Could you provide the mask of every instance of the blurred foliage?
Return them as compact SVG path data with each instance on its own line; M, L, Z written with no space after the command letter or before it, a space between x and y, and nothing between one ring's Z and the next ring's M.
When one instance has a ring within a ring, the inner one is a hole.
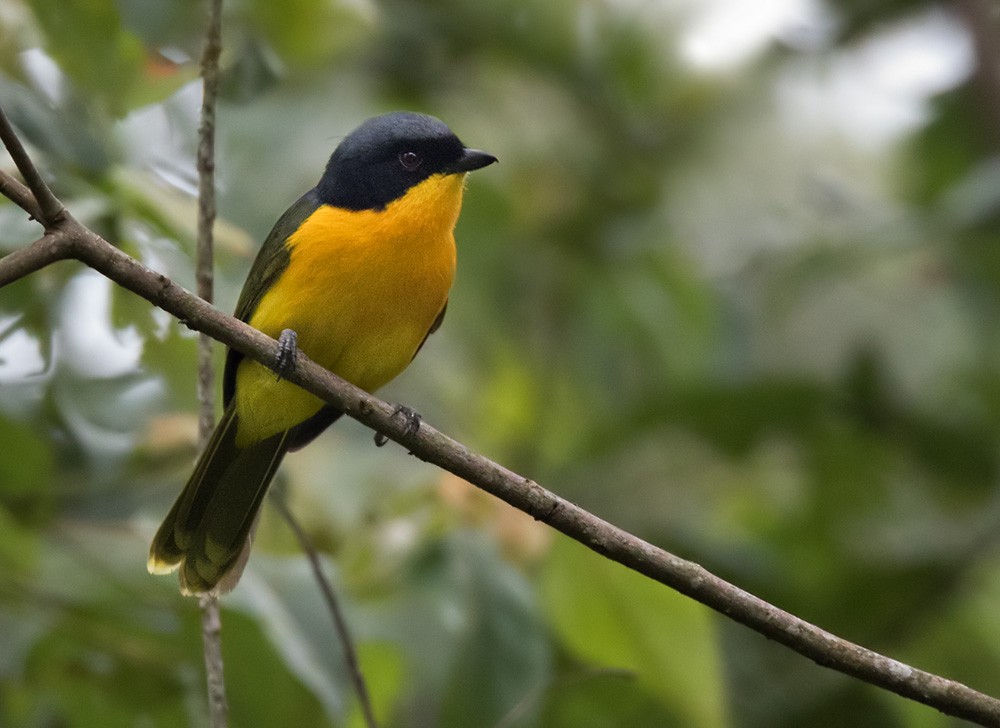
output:
M433 113L503 162L471 178L459 230L459 274L446 324L385 397L415 406L434 425L604 517L832 631L913 664L1000 694L1000 497L1000 202L996 131L963 24L932 2L843 0L767 4L768 14L736 1L655 3L582 0L360 0L226 0L219 151L218 303L231 310L257 244L283 209L315 181L336 141L367 116L401 106ZM283 466L279 486L319 547L348 614L383 725L401 728L664 726L945 728L963 723L822 669L699 606L597 557L463 483L390 448L377 451L365 429L345 421ZM206 726L197 607L143 568L148 539L186 476L194 454L194 340L183 326L75 264L60 263L0 291L0 726ZM0 100L59 194L77 217L143 261L193 288L194 163L203 3L192 0L0 0ZM282 522L267 508L246 578L224 605L224 647L233 725L361 726L333 628L303 556ZM29 243L39 232L14 205L0 203L0 254Z

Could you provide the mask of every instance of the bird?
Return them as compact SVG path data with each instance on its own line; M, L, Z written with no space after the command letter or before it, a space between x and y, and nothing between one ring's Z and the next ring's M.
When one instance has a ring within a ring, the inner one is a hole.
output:
M372 393L400 374L443 321L456 268L454 229L460 214L467 174L498 161L494 154L468 147L438 118L414 112L398 111L370 118L341 140L333 152L317 185L301 196L278 219L253 262L233 315L279 341L278 372L293 362L296 350L361 389ZM236 585L248 560L252 537L263 499L285 453L305 447L343 413L230 347L226 355L222 383L224 411L190 477L152 541L147 567L153 575L179 571L180 590L184 595L224 594ZM414 426L419 426L418 415L403 408Z

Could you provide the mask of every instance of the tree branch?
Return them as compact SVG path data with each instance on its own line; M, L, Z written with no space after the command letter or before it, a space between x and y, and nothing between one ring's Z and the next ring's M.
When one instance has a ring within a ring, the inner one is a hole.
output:
M212 728L225 728L228 724L228 704L224 676L224 662L222 654L221 627L221 618L217 594L206 593L199 596L199 607L201 611L202 638L208 696L209 717Z
M197 295L210 304L213 299L213 229L216 216L215 173L215 126L219 63L221 51L221 0L210 0L205 40L201 61L202 89L197 166L199 184L198 201L198 227L196 265ZM214 594L204 594L199 600L202 617L202 632L209 710L212 728L227 728L229 711L224 676L221 634L221 618L218 597ZM215 381L212 338L201 332L198 343L198 367L197 390L199 405L199 450L206 448L215 425Z
M40 220L42 214L30 189L4 171L0 169L0 194L15 202L19 206L28 212L32 219Z
M65 212L63 205L54 195L26 152L3 109L0 107L0 138L24 179L34 198L34 211L29 210L33 217L49 229L59 222ZM15 190L23 201L11 197L9 198L23 207L24 191L23 187ZM0 191L9 196L7 190L12 179L5 175L8 181Z
M365 425L395 441L421 459L437 465L496 496L599 553L680 592L734 620L822 665L982 726L1000 727L1000 701L955 681L919 670L840 638L754 596L702 568L642 540L550 492L534 482L474 452L423 422L413 434L391 405L355 387L317 365L298 351L293 369L283 375ZM277 342L189 293L162 274L150 270L85 227L67 214L47 237L32 246L52 245L62 257L74 257L176 317L190 328L204 333L267 366L274 366L278 351ZM0 285L31 272L42 258L16 254L0 259Z
M46 235L27 246L12 252L0 260L0 288L5 286L55 262L72 256L71 248L65 236L61 235L54 236ZM34 202L33 196L31 202L32 206ZM19 205L24 209L25 205Z
M199 185L198 196L198 219L196 265L196 293L209 304L213 301L214 261L213 229L216 217L215 166L215 126L219 63L221 48L221 0L210 0L208 24L201 62L201 70L203 85L197 163ZM199 439L202 447L207 443L215 424L214 407L215 379L212 355L212 341L206 334L200 334L198 350L198 395L200 404L199 421Z

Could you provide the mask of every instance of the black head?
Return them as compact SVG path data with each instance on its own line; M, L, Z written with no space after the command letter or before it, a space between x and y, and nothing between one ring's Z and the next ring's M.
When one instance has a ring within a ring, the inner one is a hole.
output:
M441 121L431 116L408 112L394 112L368 119L344 139L335 150L317 187L322 202L351 210L380 209L401 196L414 185L435 174L453 174L469 172L495 162L496 158L484 152L466 148L453 132Z

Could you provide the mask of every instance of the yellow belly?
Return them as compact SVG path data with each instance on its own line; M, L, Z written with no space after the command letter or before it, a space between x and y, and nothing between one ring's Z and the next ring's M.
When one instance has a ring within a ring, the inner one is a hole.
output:
M275 339L285 327L297 331L299 349L316 362L366 391L374 391L395 377L408 365L446 301L455 272L454 228L461 202L464 175L432 176L381 211L351 211L322 206L289 238L290 262L284 273L261 300L249 323ZM278 381L274 372L246 358L237 371L235 396L239 426L237 444L241 446L293 427L317 412L323 404L319 399L287 381Z

